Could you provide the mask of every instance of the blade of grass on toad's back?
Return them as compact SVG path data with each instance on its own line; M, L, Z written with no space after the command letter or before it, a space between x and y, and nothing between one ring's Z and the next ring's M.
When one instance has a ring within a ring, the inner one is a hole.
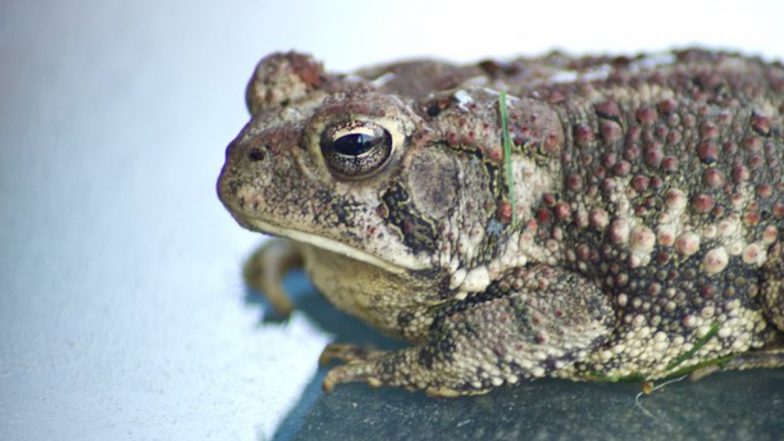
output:
M511 142L508 127L508 120L506 98L506 92L501 90L499 100L499 106L502 128L502 141L504 161L504 172L506 180L506 184L508 189L508 197L512 213L512 226L515 227L517 225L516 202L514 187L514 177L512 168L511 147Z

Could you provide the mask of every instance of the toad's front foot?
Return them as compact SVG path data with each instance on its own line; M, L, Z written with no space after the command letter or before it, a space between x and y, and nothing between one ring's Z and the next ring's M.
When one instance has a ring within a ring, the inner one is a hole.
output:
M343 360L345 364L330 369L322 383L322 387L325 392L331 392L335 386L342 383L357 382L365 382L371 387L376 388L385 385L401 386L409 390L424 389L428 395L443 397L456 397L462 395L481 393L491 390L460 390L442 385L430 385L425 381L426 377L422 372L417 372L419 368L415 363L407 354L411 350L405 350L398 352L389 352L363 349L352 345L337 345L333 344L326 347L320 359L322 363L335 359Z
M363 348L359 346L348 344L339 344L333 343L327 345L322 352L319 359L319 365L324 366L335 359L346 363L350 363L356 361L366 361L375 360L380 358L386 353L382 351Z
M323 391L328 392L332 391L337 384L350 382L365 381L372 387L378 387L383 384L380 379L374 376L373 373L375 366L374 362L383 358L387 352L378 350L366 349L355 345L347 344L332 344L326 345L319 359L319 363L322 367L334 360L340 361L346 364L330 369L322 384Z
M293 269L302 267L302 257L299 249L292 241L284 239L271 239L263 244L248 260L244 268L244 275L246 282L253 288L262 293L276 311L287 316L292 312L294 306L282 286L282 281L285 275Z
M416 345L396 351L380 351L366 350L350 345L330 345L325 350L321 360L339 359L346 363L330 370L324 379L323 388L328 392L341 383L363 381L374 387L388 385L423 390L429 395L447 397L485 393L504 384L513 384L524 378L541 377L567 367L594 346L603 342L609 334L612 317L608 300L602 292L576 275L547 267L531 267L523 277L512 273L506 278L489 286L486 291L453 304L438 312L426 336ZM517 289L508 289L517 284Z

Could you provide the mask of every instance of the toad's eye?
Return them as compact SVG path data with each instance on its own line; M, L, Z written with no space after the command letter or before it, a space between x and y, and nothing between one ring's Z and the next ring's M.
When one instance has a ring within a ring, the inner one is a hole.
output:
M322 154L330 170L338 176L348 179L357 179L366 177L380 170L386 163L392 151L392 138L389 132L379 125L365 121L352 121L328 127L322 134L320 144Z

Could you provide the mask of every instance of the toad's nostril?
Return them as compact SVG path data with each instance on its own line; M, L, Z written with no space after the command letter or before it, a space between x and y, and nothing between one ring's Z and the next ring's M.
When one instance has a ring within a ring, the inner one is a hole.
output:
M264 159L265 157L265 153L261 150L257 148L251 148L248 152L248 158L252 161L259 161Z

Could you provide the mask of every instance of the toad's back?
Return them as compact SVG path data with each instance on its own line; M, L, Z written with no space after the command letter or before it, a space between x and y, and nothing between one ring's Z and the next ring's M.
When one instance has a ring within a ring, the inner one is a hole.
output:
M619 321L612 343L576 368L618 376L667 372L677 358L711 332L718 334L704 345L702 359L726 355L764 346L774 336L766 321L775 318L782 328L780 313L768 314L764 311L782 310L779 298L780 248L777 243L784 221L782 110L784 106L784 69L752 60L714 53L690 51L663 58L629 61L613 69L602 59L573 61L578 77L607 76L592 81L542 85L534 92L554 103L566 123L568 140L562 153L563 190L537 207L539 228L569 244L564 251L566 265L594 279L614 300ZM636 351L618 350L632 346Z
M478 66L497 87L507 88L519 95L547 101L557 111L564 129L564 140L552 150L526 138L526 126L510 119L510 134L521 157L536 154L559 157L561 183L530 208L536 223L536 240L547 247L560 265L583 274L612 296L617 324L605 348L561 374L590 377L597 372L614 378L632 375L655 377L710 359L765 346L778 337L775 328L784 329L780 283L782 268L779 235L784 223L784 183L782 179L784 88L784 68L729 54L693 50L653 57L623 58L594 57L574 59L554 54L535 61L522 60L504 64L485 62ZM700 357L682 358L698 345Z

